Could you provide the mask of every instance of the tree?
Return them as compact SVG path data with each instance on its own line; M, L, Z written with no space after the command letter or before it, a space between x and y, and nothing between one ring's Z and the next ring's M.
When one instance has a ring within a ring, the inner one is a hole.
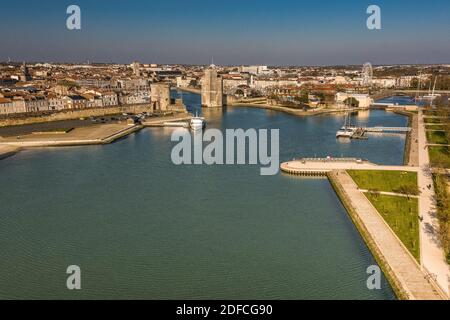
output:
M197 81L193 79L193 81L192 79L189 83L189 86L192 87L196 88L197 86Z
M322 92L316 92L315 95L318 99L319 100L319 104L325 104L326 98L325 94Z
M411 80L410 87L413 88L417 88L419 84L419 80L418 78L414 78Z
M304 104L308 104L309 102L309 92L305 90L302 90L300 94L300 96L296 97L295 100L299 102Z

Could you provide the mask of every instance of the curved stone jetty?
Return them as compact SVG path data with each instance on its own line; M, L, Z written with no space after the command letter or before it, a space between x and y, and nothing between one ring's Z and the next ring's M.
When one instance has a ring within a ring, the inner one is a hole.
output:
M334 170L377 170L400 171L418 172L419 168L415 167L401 166L392 166L378 165L365 160L353 158L304 158L302 159L281 163L280 169L284 172L296 175L325 175Z

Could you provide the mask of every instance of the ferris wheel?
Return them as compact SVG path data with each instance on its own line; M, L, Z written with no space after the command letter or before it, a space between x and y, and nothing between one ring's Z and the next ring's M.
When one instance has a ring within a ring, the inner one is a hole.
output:
M368 62L363 65L362 74L362 85L365 86L370 86L372 83L373 73L373 69L371 63Z

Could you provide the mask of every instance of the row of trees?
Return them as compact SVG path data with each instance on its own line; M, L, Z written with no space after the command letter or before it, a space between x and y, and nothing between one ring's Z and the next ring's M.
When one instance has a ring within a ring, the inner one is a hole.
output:
M447 189L448 178L443 175L436 174L438 175L434 175L434 180L436 193L436 197L437 217L439 221L439 230L438 235L446 254L446 258L448 263L450 264L450 204L449 197L450 195Z
M438 90L450 90L450 76L448 75L438 75L436 76L432 76L431 78L421 82L420 86L421 90L427 90L431 89L431 91L434 87L435 82L436 82L435 89ZM418 78L414 78L411 82L411 87L414 88L418 88L419 84L419 82Z
M447 139L447 141L450 141L450 112L449 97L447 96L440 96L435 99L434 103L436 107L436 114L439 118L440 116L440 121L445 132Z
M447 262L450 264L450 200L449 202L450 194L448 190L448 183L450 183L450 179L448 176L436 174L434 178L436 194L436 198L437 216L440 222L439 237L446 253ZM439 117L441 123L447 139L447 141L450 141L450 115L449 96L440 96L434 101L436 108L433 113Z

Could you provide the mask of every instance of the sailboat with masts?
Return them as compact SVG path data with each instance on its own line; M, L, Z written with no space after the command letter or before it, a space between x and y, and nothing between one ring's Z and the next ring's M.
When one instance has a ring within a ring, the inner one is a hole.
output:
M429 94L424 96L423 97L424 100L431 101L432 104L433 102L436 98L440 97L440 94L436 94L435 91L437 79L437 75L434 80L433 90L431 92L431 81L430 84Z
M356 126L351 124L349 114L347 113L345 117L345 121L343 126L338 130L336 134L336 138L352 138L357 131L358 129Z

